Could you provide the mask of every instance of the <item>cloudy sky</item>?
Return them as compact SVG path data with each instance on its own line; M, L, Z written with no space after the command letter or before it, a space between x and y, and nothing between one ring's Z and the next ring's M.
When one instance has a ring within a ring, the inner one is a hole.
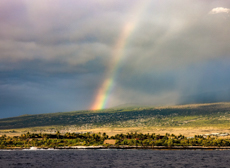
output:
M135 103L147 105L160 105L230 101L230 1L224 0L211 0L207 1L193 0L145 0L141 1L137 0L64 0L1 0L0 5L0 118L16 116L26 114L33 114L91 109L97 98L101 87L106 79L112 79L112 90L105 95L107 99L106 107L112 107L124 104Z

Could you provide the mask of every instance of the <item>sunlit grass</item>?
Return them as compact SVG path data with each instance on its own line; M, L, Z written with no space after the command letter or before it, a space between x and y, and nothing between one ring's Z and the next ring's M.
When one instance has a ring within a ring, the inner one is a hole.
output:
M107 109L101 110L96 110L92 111L88 110L72 112L64 112L44 114L34 115L27 115L16 117L9 118L0 120L0 129L5 130L14 129L42 131L63 130L83 130L102 129L106 128L110 129L137 128L140 130L146 129L151 130L151 128L186 128L191 127L195 128L200 127L221 127L226 128L230 126L230 103L210 103L208 104L195 104L171 106L159 107L136 107L114 108Z

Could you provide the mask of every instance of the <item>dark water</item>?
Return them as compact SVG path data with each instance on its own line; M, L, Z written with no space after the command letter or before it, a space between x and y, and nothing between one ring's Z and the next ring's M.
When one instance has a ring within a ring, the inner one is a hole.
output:
M122 167L120 168L129 167L152 167L156 168L161 167L168 168L193 167L206 167L210 168L215 167L222 167L220 168L228 167L230 168L230 150L226 150L222 151L214 150L206 151L208 150L47 150L25 151L0 151L0 167L50 167L72 167L93 168L97 168Z

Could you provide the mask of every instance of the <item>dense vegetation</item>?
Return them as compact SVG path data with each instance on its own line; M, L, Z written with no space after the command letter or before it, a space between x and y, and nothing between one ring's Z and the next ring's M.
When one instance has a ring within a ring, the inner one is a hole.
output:
M182 135L177 136L173 134L171 134L171 135L167 133L163 136L157 135L155 133L151 134L145 134L139 133L141 134L133 133L129 133L125 134L118 134L114 136L110 137L117 140L117 145L121 145L138 146L230 146L230 139L218 139L217 137L213 137L209 136L205 138L205 137L200 135L196 135L192 138L188 138Z
M55 134L30 134L29 132L25 134L20 135L22 136L6 137L4 134L0 139L0 148L14 147L27 148L32 146L43 147L73 146L76 145L99 145L103 144L103 142L108 136L104 133L103 135L99 134L93 134L87 133L83 134L67 133L63 135L62 135L58 132Z
M119 108L115 108L102 110L88 111L64 112L46 114L32 115L25 115L17 117L8 118L0 119L0 129L10 129L23 128L45 126L50 126L48 127L57 126L70 126L76 130L105 127L137 127L142 126L151 127L149 126L159 127L164 126L162 127L197 126L230 126L229 119L230 121L230 103L214 103L210 104L186 105L181 106L161 107L141 107Z
M0 139L0 149L9 148L28 148L34 146L44 148L49 148L51 147L56 148L66 146L88 146L92 145L96 146L101 145L109 146L109 144L103 144L104 140L109 138L105 133L101 134L101 133L96 134L84 133L85 134L67 133L62 135L58 132L55 134L32 134L28 133L13 137L1 136ZM192 138L188 138L182 135L176 136L172 134L171 135L167 133L163 136L158 135L154 134L130 133L125 134L119 134L110 137L111 139L116 140L115 146L123 145L134 146L170 146L168 147L175 146L230 146L230 139L219 139L215 137L211 137L209 136L206 138L202 136L195 136Z

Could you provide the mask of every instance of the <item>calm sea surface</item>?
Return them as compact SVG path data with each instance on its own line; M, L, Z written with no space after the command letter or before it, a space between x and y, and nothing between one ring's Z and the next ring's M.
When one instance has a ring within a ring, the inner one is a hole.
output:
M169 168L177 167L175 168L184 167L206 167L210 168L215 167L222 167L220 168L228 167L230 168L230 150L224 150L220 151L216 150L38 150L34 151L30 150L18 150L8 151L0 150L0 167L50 167L73 167L92 168L125 167L152 167L156 168L160 167Z

